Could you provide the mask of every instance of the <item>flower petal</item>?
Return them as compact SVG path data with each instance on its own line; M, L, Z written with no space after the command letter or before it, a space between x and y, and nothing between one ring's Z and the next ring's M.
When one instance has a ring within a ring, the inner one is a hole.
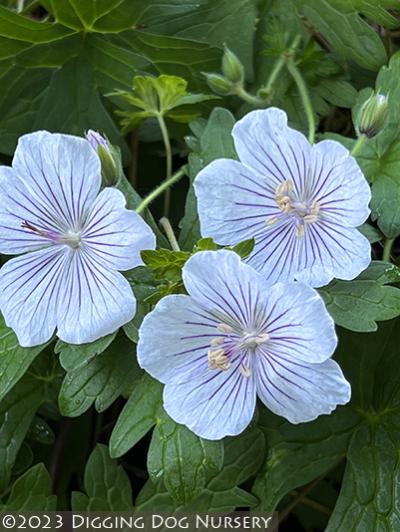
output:
M58 220L59 224L70 229L75 226L92 204L99 191L101 182L101 170L99 158L88 142L82 138L69 135L55 134L44 131L40 131L20 137L13 161L13 169L18 178L25 183L34 201L46 207L52 218ZM34 219L29 221L34 224Z
M180 370L174 380L166 384L164 391L164 407L168 414L177 422L185 425L196 434L201 437L212 440L217 440L227 436L240 434L248 425L254 414L256 399L255 379L244 376L239 370L239 358L226 371L216 370L209 370L206 359L199 362L185 373Z
M16 254L39 249L50 244L50 239L40 235L22 227L23 222L30 220L38 229L56 231L60 230L57 220L53 217L50 209L40 201L32 196L26 185L22 182L11 168L3 166L0 169L0 252L6 254Z
M371 190L355 159L349 154L348 150L339 143L331 140L325 140L313 146L311 157L310 174L313 178L312 183L308 184L314 200L318 201L322 219L328 219L346 227L358 227L368 218L370 211L368 205L371 199Z
M311 145L303 134L287 126L287 117L285 111L272 107L266 110L251 111L235 124L232 133L237 153L242 163L255 170L266 178L275 188L280 183L286 180L291 180L297 189L301 189L303 181L307 175L311 150Z
M257 392L263 403L276 414L284 417L294 424L311 421L323 414L329 414L339 405L343 405L349 402L351 393L350 387L337 363L331 359L319 364L305 364L283 361L277 357L272 357L265 355L254 364Z
M57 334L61 340L74 344L88 343L113 332L133 318L136 308L136 301L129 283L120 273L110 270L106 263L82 250L75 252L65 276L63 289L60 293L60 300L57 318L58 326Z
M316 363L323 362L331 356L336 348L337 342L333 320L326 309L323 300L315 290L301 283L295 282L285 284L279 283L271 287L265 296L266 302L266 312L265 329L271 339L261 346L264 352L272 356L295 362Z
M106 188L97 197L88 216L82 236L84 243L90 249L90 253L104 260L111 268L119 270L127 270L143 264L140 255L141 250L155 248L155 236L150 228L136 212L125 209L126 201L124 196L119 190L112 188Z
M55 330L57 317L57 305L62 284L62 278L65 270L68 266L70 255L65 247L57 246L37 251L10 260L0 269L0 309L4 316L7 325L13 328L16 333L21 346L28 347L42 344L50 339Z
M208 251L196 253L186 263L183 269L183 278L186 289L198 304L211 311L223 321L226 316L231 324L241 324L245 326L251 326L255 309L262 305L265 296L268 292L268 284L254 269L242 262L236 253L226 250Z
M315 287L325 286L334 278L352 280L368 267L371 261L371 247L369 241L357 229L344 227L333 221L326 220L320 223L313 224L308 230L304 240L304 245L301 251L302 255L298 260L303 264L303 268L299 268L296 278L300 281Z
M162 382L166 382L174 378L177 368L187 365L192 360L203 358L207 361L207 352L210 348L211 339L223 335L217 328L218 320L212 315L197 305L191 297L184 295L170 295L160 300L152 312L146 315L139 330L139 341L137 347L137 355L140 366L145 369L148 373Z
M195 191L198 201L199 216L202 236L212 236L215 241L222 245L232 245L244 240L264 234L268 229L266 220L281 213L275 200L275 184L267 181L264 176L236 161L227 159L218 159L206 166L197 176L194 182Z

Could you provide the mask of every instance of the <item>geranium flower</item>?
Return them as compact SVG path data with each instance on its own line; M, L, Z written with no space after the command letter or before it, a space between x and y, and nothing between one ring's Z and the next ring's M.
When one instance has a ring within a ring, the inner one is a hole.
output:
M270 410L294 423L309 421L320 415L329 413L339 404L348 403L350 396L350 387L336 362L330 359L337 343L333 322L317 292L308 286L298 282L280 283L272 286L254 269L240 261L239 256L229 250L198 252L189 259L183 269L184 284L189 295L170 295L161 300L152 312L145 317L139 332L138 355L139 364L152 376L164 383L164 406L167 412L176 422L186 425L199 436L209 439L217 439L242 432L253 417L257 395Z
M369 242L357 229L369 216L370 189L356 161L342 145L336 141L326 140L312 146L302 134L288 127L286 114L279 109L271 108L267 110L250 112L234 126L232 133L240 162L228 159L217 159L199 173L194 183L197 198L202 236L212 236L220 245L232 245L249 238L255 238L255 247L247 262L272 281L297 279L313 286L323 286L334 278L350 280L367 267L371 259Z
M50 339L57 327L57 335L67 343L89 343L113 331L134 317L136 304L130 285L118 270L127 270L141 264L140 251L155 247L155 238L151 230L136 213L125 209L125 198L121 192L112 188L106 188L100 192L101 175L100 160L88 142L81 138L42 131L20 137L11 168L0 166L0 253L13 255L23 254L8 261L0 271L0 309L8 325L14 329L22 346L38 345Z

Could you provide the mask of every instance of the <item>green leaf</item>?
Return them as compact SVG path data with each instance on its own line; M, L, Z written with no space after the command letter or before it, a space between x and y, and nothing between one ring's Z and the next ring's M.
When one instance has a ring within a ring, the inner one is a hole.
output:
M8 499L5 505L0 507L1 512L42 512L55 511L57 499L55 495L49 495L51 482L48 472L43 464L37 464L27 471L19 478L15 481Z
M104 107L101 97L111 90L128 88L134 75L146 69L179 75L195 87L206 87L197 72L198 61L203 62L208 70L217 67L221 51L206 44L167 36L147 35L133 28L144 14L143 9L137 9L137 2L117 1L101 5L95 0L77 1L63 5L49 0L44 0L45 5L55 16L57 22L49 23L38 21L10 11L0 6L1 29L0 34L0 79L4 88L0 97L0 108L2 115L0 130L0 141L4 152L12 154L18 137L23 133L42 128L76 134L82 134L89 128L101 129L114 144L124 144L108 110Z
M133 84L130 91L118 91L110 95L118 98L127 109L115 113L122 117L121 124L123 133L126 133L134 129L142 122L148 118L152 118L167 117L178 122L188 122L193 119L199 114L197 109L188 106L216 98L215 96L202 94L191 94L187 92L187 81L181 77L168 75L161 75L156 78L151 76L135 76L133 79Z
M255 242L254 238L252 238L241 242L230 248L232 251L236 253L243 259L247 258L250 255L254 248Z
M107 511L120 512L132 510L132 492L129 479L123 468L109 457L108 450L106 446L98 444L90 456L86 466L84 480L84 487L86 494L79 492L72 492L72 507L73 511L85 512L92 511Z
M231 133L235 120L234 116L227 110L222 108L214 108L204 128L199 128L198 145L199 149L189 155L189 173L192 183L198 172L208 164L218 158L236 158L236 154ZM179 239L180 246L184 249L192 249L194 245L200 238L200 232L197 211L197 204L192 184L188 193L185 209L185 214L180 223L181 232ZM196 131L196 125L194 127Z
M49 358L42 357L31 365L28 371L3 399L0 404L0 492L6 488L10 479L12 469L24 439L30 428L35 415L41 405L51 397L52 380L57 377L57 368L49 368Z
M62 415L76 417L82 414L94 403L98 413L106 410L124 391L137 376L139 371L136 363L135 350L134 346L125 335L120 333L116 340L103 352L86 360L85 365L74 366L65 377L60 390L59 399L59 405Z
M206 486L199 495L188 504L182 505L175 501L164 486L162 480L154 483L150 480L145 484L136 501L136 511L164 511L168 512L177 511L211 512L228 513L239 507L252 507L256 505L257 499L245 490L238 487L256 474L264 460L265 450L265 439L263 434L257 427L249 427L245 432L233 438L228 437L224 441L224 460L222 469L209 480Z
M347 0L295 0L296 5L300 8L301 12L313 27L322 34L334 51L345 60L357 62L360 66L368 70L377 71L387 60L385 48L379 36L365 20L359 16L356 6L352 6Z
M326 529L327 532L340 532L344 530L353 530L357 532L394 531L400 528L400 517L397 505L398 496L396 491L400 481L400 466L398 458L398 451L400 440L400 433L399 429L400 415L396 413L379 419L379 415L372 423L363 423L354 434L347 455L347 464L342 489L333 514Z
M223 458L223 447L221 442L205 440L197 436L185 427L174 422L164 411L158 420L152 436L147 462L149 474L154 482L162 478L165 486L177 503L186 504L199 495L205 486L208 477L221 469Z
M116 333L111 333L111 334L101 338L92 343L84 344L68 344L58 339L55 349L55 353L60 355L60 362L63 368L67 371L75 370L88 364L92 358L104 352L110 345L116 337Z
M4 397L21 378L25 373L30 365L38 355L47 345L43 345L32 348L24 348L19 345L17 338L13 331L5 325L4 319L0 313L0 402Z
M110 454L112 458L120 457L131 449L157 422L158 417L162 402L162 386L159 382L144 374L141 379L137 381L129 398L121 413L113 430L110 441Z
M254 485L253 492L260 500L259 511L273 511L286 494L325 473L346 456L347 448L354 429L360 422L359 414L349 411L337 411L329 416L322 416L315 421L298 425L294 425L262 408L260 418L260 425L268 442L268 450L266 462Z
M327 306L328 311L334 319L336 324L351 330L358 332L368 332L377 330L377 321L388 320L400 315L400 289L389 286L385 286L374 280L369 280L364 277L362 280L346 281L334 281L324 288L319 290Z
M234 52L245 66L247 75L251 79L253 72L253 51L254 45L252 37L253 29L256 23L257 15L255 3L251 0L237 0L233 3L229 0L203 0L199 2L195 0L190 0L183 3L178 0L169 0L170 12L155 10L147 14L143 21L151 33L166 34L214 45L221 48L225 44ZM173 5L175 10L171 10Z

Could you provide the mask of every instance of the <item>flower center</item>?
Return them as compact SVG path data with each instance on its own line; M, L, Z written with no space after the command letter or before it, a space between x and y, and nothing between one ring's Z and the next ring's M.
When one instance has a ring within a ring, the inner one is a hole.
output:
M227 371L231 365L230 358L236 353L244 349L249 350L254 350L262 344L268 341L270 337L267 333L252 332L242 332L241 337L236 334L232 337L233 329L230 325L221 322L217 327L218 333L224 333L224 336L217 336L212 339L210 343L210 348L207 353L208 357L208 363L209 369L217 369ZM251 370L241 361L239 368L242 375L248 378L251 376Z
M75 232L69 231L68 233L64 235L60 235L59 240L60 242L69 246L74 249L76 249L80 247L81 241L81 233L79 232Z
M318 202L299 198L294 191L293 181L289 180L285 180L277 186L275 193L275 200L282 214L289 215L293 218L297 228L297 237L304 237L305 225L315 223L318 219L320 211L320 206ZM266 221L268 225L275 223L280 217L278 214L277 216L269 217Z

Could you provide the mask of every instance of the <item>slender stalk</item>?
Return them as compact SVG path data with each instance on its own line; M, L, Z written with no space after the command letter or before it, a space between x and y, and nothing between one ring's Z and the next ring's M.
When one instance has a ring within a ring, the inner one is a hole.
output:
M167 127L164 119L162 114L159 114L157 118L162 135L166 156L166 178L167 180L171 177L172 173L172 150ZM164 202L164 216L168 218L170 206L171 192L168 187L165 191Z
M161 194L165 191L169 189L172 185L180 180L186 173L186 168L182 167L174 174L168 179L164 181L145 198L143 200L136 209L136 212L140 214L140 213Z
M159 221L160 226L162 227L167 237L173 251L180 251L180 248L174 232L171 224L168 218L164 217L162 217Z
M394 241L394 239L389 239L388 237L385 241L384 246L382 260L388 262L390 262L391 258L391 254L392 248Z
M283 52L277 60L269 76L267 83L263 88L263 92L264 91L271 96L272 92L273 86L281 71L285 65L289 57L291 57L297 48L301 40L301 36L297 35L293 41L289 49Z
M321 476L316 478L316 479L307 485L300 491L296 492L296 495L290 503L280 512L279 517L279 523L281 523L288 517L291 512L298 504L302 502L305 496L325 477Z
M354 156L358 153L364 144L367 139L366 135L360 135L351 152L351 155Z
M314 114L308 91L302 75L300 71L297 67L293 59L289 59L286 64L289 71L293 78L296 83L306 114L308 122L309 129L309 133L308 137L311 144L313 144L315 139L315 131L316 127Z
M243 86L238 86L236 90L236 95L238 96L246 102L256 107L264 107L268 104L266 100L253 95L247 92Z

